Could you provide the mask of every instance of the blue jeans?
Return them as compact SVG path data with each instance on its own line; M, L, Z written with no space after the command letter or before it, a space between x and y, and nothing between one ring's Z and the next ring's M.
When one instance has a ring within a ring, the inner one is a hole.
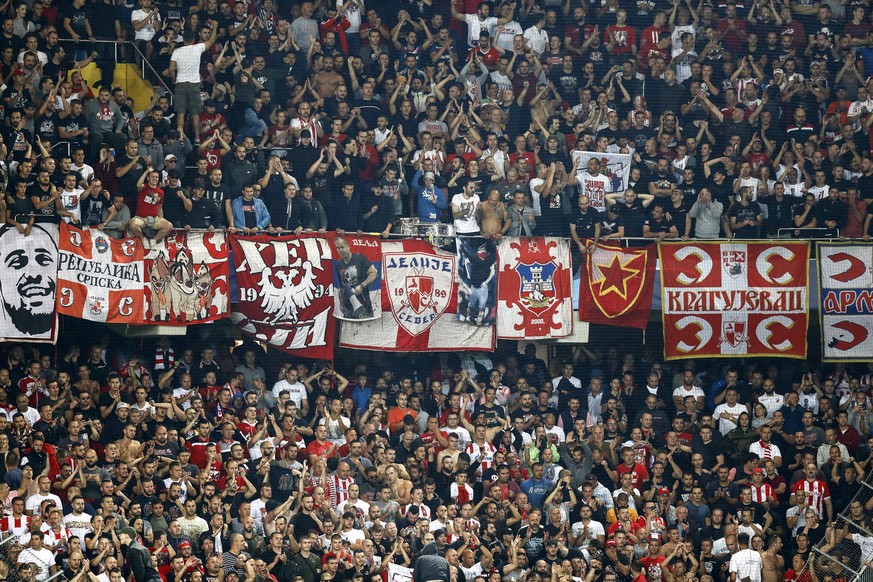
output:
M263 120L259 118L256 112L250 108L245 109L243 125L239 129L239 138L251 137L255 137L262 134L267 130L267 125Z

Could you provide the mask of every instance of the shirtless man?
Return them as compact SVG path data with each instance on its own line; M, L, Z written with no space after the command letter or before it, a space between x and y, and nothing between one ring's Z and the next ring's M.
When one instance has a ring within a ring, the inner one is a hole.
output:
M412 482L408 480L399 477L397 470L394 466L388 466L385 472L385 484L391 487L392 493L392 498L398 502L402 506L409 505L411 498Z
M436 462L438 467L442 467L444 458L450 458L455 465L458 459L458 455L462 452L458 447L458 434L448 434L447 437L448 444L446 449L442 450L438 454Z
M135 425L129 424L123 428L123 437L117 441L120 460L131 465L135 465L142 459L143 445L134 439L137 430Z
M507 210L505 205L500 199L500 191L496 188L492 188L488 193L488 197L484 202L479 204L476 209L476 217L481 229L481 235L489 239L498 240L502 237L512 224Z
M785 558L781 554L783 546L782 539L777 536L770 536L768 539L768 547L762 554L762 563L761 582L781 582L785 571Z
M338 86L344 83L343 77L334 70L335 61L333 57L326 56L322 58L323 69L312 76L312 86L322 99L330 99L334 97Z

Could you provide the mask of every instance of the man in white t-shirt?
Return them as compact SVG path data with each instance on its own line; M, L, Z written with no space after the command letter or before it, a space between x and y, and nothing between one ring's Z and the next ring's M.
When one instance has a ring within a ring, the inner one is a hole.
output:
M588 160L586 171L582 172L579 187L583 196L587 196L591 207L601 212L605 212L606 208L605 203L605 195L612 191L612 185L610 179L601 173L601 166L600 162L597 158L593 157Z
M738 393L736 389L731 387L726 390L725 395L725 402L716 407L713 413L713 417L719 421L719 430L722 435L726 435L729 431L738 427L738 418L742 412L748 412L748 406L738 403Z
M170 76L175 78L176 83L175 90L174 107L176 112L177 128L180 134L184 135L185 115L190 113L194 132L195 140L199 140L200 130L200 122L199 115L202 111L202 102L200 94L200 67L202 54L211 48L216 38L218 26L214 24L211 28L209 37L205 42L195 44L196 33L190 31L185 33L183 37L184 45L174 50L171 56L169 68Z
M478 234L480 229L476 219L476 210L480 202L479 196L475 194L477 186L473 180L469 180L464 186L462 192L453 196L451 203L451 207L456 234Z
M506 17L499 19L489 16L490 12L490 6L485 2L480 2L477 8L476 14L465 14L458 11L454 2L450 3L452 16L457 19L463 21L467 24L468 36L468 44L470 48L478 48L480 32L487 31L493 39L496 26L507 23L512 20L513 11Z
M131 12L131 21L134 31L134 37L136 41L142 41L146 46L144 51L147 58L151 58L154 49L151 45L150 41L156 36L157 30L161 29L161 16L158 7L152 4L152 0L140 0L140 8Z
M297 369L289 366L285 372L285 377L274 384L272 391L273 396L278 400L279 394L283 391L288 391L291 400L294 401L298 408L302 410L308 410L307 392L303 383L299 381Z

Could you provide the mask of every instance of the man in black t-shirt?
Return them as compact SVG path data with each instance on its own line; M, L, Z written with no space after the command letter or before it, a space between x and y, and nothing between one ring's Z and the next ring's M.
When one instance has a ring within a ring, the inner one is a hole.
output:
M352 253L348 242L343 237L336 237L335 246L340 258L336 263L337 273L340 285L338 289L341 309L344 317L351 319L365 319L373 316L373 308L369 288L378 276L376 269L366 257L360 254Z

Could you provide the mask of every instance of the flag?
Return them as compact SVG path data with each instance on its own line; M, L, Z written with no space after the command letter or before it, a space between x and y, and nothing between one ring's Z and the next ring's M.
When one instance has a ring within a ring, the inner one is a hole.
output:
M821 320L823 361L868 361L873 358L873 267L873 243L832 244L818 243L818 264L820 289L820 299L819 312Z
M59 313L87 320L107 323L142 324L144 312L144 250L139 240L135 238L115 239L96 229L80 229L63 221L60 226L57 309Z
M579 192L587 196L591 200L591 205L600 210L605 210L604 195L610 192L623 192L627 190L628 180L630 179L631 155L605 152L584 152L577 150L573 150L573 160L576 164L576 176L579 180ZM606 189L599 180L595 180L590 184L582 177L588 169L588 162L592 157L600 161L600 175L606 178Z
M413 582L413 577L414 569L398 565L393 563L388 563L388 582Z
M38 222L31 227L29 235L25 236L14 227L9 225L0 226L0 297L2 301L0 312L0 340L55 343L57 335L56 293L57 285L58 255L57 243L58 225Z
M225 234L219 231L209 232L187 232L183 230L175 230L147 254L145 262L147 277L145 300L145 323L172 325L187 325L220 319L228 316L230 307L229 272L229 252Z
M602 244L598 244L591 253L584 256L586 262L580 270L581 276L579 295L579 314L582 321L598 324L646 329L651 309L655 275L656 259L655 245L627 248Z
M515 238L502 238L498 247L500 269L498 280L498 304L497 335L499 339L551 339L569 336L573 332L571 291L570 246L566 239L552 237Z
M470 350L492 351L494 346L494 326L471 325L457 320L458 290L456 256L440 252L423 240L410 240L382 242L382 315L378 320L359 322L343 322L339 343L343 347L377 350L387 349L412 352Z
M333 266L332 253L326 237L321 235L284 236L279 237L263 235L251 236L232 235L230 239L240 299L236 311L231 314L231 320L245 332L279 349L303 357L332 360L334 343L335 319L332 315L334 304Z
M758 356L804 358L807 351L809 242L772 241L768 242L731 242L663 243L659 245L661 267L663 324L666 358Z
M458 320L473 325L492 326L496 319L497 287L497 249L495 241L479 237L458 237L456 241L458 261L458 305L456 313Z
M334 316L339 319L356 321L378 319L381 315L381 260L381 239L376 236L347 234L341 237L331 232L328 236L333 251L334 265L333 274L334 278L335 298Z

